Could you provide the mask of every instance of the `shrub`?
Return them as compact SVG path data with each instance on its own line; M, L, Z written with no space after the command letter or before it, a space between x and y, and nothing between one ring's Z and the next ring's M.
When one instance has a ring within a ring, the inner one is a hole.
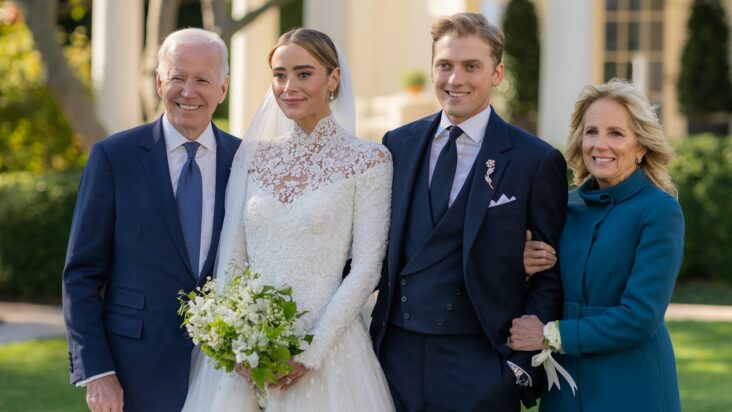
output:
M0 226L0 295L7 298L40 300L59 297L61 290L61 276L79 179L79 173L52 173L43 175L25 172L0 174Z
M43 80L44 75L39 54L35 51L30 30L23 24L17 23L12 25L0 24L0 97L0 172L32 171L40 173L53 170L64 171L78 169L84 164L86 156L57 103L50 93ZM89 53L88 37L81 30L68 36L70 43L65 49L66 56L84 79L88 79Z
M732 242L732 136L722 139L707 135L687 138L678 144L676 150L676 158L671 166L670 172L679 189L679 200L683 209L686 223L685 254L681 277L688 279L692 277L706 279L721 280L732 284L732 254L729 249Z

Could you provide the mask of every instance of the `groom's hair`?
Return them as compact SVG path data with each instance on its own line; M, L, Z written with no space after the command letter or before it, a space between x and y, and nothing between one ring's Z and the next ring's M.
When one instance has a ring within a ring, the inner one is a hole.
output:
M486 18L481 14L477 13L459 13L447 16L443 16L433 23L431 30L432 41L432 58L434 61L434 51L435 43L444 36L451 35L459 38L476 35L484 41L490 46L496 65L501 62L504 45L504 34L500 28L488 22Z

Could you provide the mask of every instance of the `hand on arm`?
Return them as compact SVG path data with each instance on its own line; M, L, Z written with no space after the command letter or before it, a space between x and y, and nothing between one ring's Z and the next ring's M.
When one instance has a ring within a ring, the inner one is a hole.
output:
M517 318L512 321L512 326L509 331L511 334L506 345L514 351L533 351L545 349L547 347L545 343L543 329L545 325L535 315L525 315L520 318Z
M524 257L524 265L526 277L528 279L535 273L547 270L554 267L557 261L556 252L554 248L545 242L532 240L532 235L530 230L526 230L526 240L523 257Z

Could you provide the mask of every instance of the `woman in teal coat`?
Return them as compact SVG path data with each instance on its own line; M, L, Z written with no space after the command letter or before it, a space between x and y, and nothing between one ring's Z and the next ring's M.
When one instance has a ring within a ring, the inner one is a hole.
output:
M614 80L604 85L586 87L575 106L566 156L579 188L569 194L567 220L559 243L559 256L565 299L563 319L545 324L532 315L513 320L509 345L515 350L545 350L541 359L548 370L547 352L554 352L553 359L564 367L577 386L576 392L564 380L543 393L539 410L550 412L628 412L681 411L672 343L663 320L683 257L684 223L675 188L666 170L672 152L650 103L629 84ZM545 269L540 257L552 248L542 242L528 242L525 257L529 271Z

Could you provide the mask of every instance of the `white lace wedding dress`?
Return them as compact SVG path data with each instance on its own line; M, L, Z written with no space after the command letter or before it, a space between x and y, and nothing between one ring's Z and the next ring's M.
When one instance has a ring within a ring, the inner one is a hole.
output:
M305 316L307 328L314 336L311 346L295 358L310 370L287 391L271 390L266 411L320 412L329 411L391 411L393 407L384 375L373 352L370 339L359 312L377 284L385 251L389 224L392 169L391 157L384 147L352 137L331 117L323 118L309 136L298 126L285 138L259 144L250 164L246 181L246 196L241 220L243 236L236 244L244 249L233 255L244 256L253 270L260 273L266 284L291 285L299 310L309 311ZM240 376L213 369L206 356L195 350L186 411L258 411L258 407L247 385ZM343 280L342 271L349 254L353 260L350 274ZM243 183L229 180L229 185Z

